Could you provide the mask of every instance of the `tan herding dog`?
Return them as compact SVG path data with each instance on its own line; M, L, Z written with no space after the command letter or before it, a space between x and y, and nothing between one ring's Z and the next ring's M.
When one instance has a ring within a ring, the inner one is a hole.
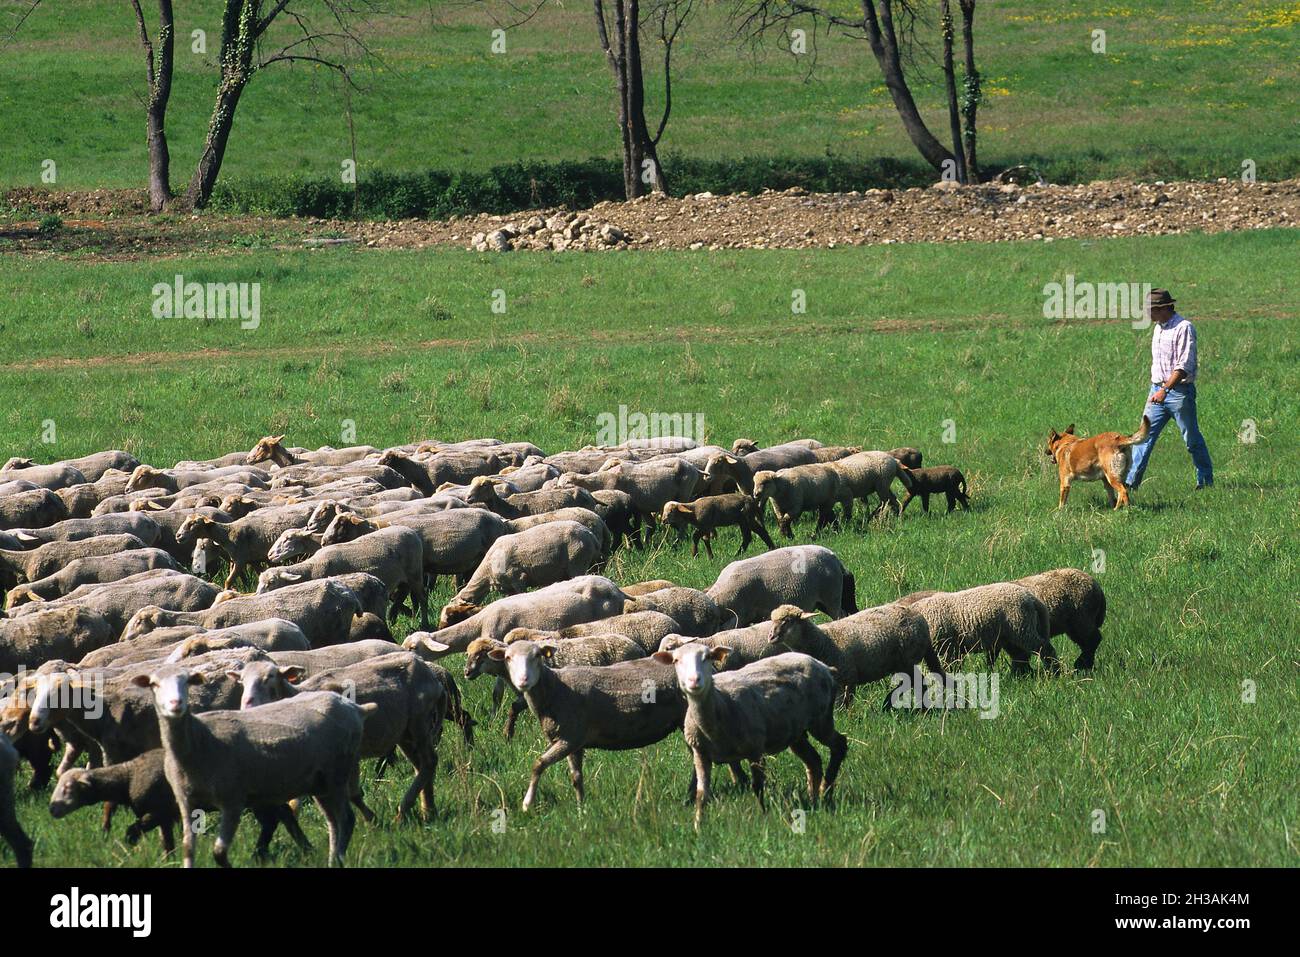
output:
M1133 445L1143 442L1148 436L1150 421L1144 414L1139 430L1129 437L1117 432L1107 432L1085 439L1075 436L1073 423L1062 434L1051 429L1045 452L1058 466L1060 488L1058 508L1065 508L1072 480L1088 481L1104 480L1109 503L1115 509L1129 504L1128 490L1123 480L1130 466Z

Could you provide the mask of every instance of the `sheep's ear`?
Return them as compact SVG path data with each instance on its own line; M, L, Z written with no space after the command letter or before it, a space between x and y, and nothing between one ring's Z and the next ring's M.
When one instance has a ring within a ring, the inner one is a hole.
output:
M488 651L488 657L496 661L503 661L507 655L505 649L494 647Z
M664 664L673 664L674 660L674 654L670 651L657 651L650 656L657 662Z
M1075 426L1072 422L1065 431L1065 434L1073 435L1075 432Z
M541 657L549 661L553 661L556 650L556 645L552 642L538 642L537 645Z
M131 684L136 687L143 688L151 687L152 683L152 680L150 676L145 674L141 674L131 677Z
M673 503L676 511L683 513L690 514L692 513L692 509L690 505L678 502Z
M301 666L288 666L281 668L279 673L284 680L291 684L296 684L301 682L306 676L306 669Z
M709 650L707 657L719 668L722 667L733 650L730 646L722 645L718 645Z
M289 572L282 572L281 576L285 581L292 582L299 582L303 580L303 576L301 574Z
M816 617L817 612L813 611L811 612L804 612L799 616L804 620L809 620Z
M196 672L189 673L189 675L187 684L195 686L205 684L206 680L202 673Z
M436 652L445 652L450 650L450 646L431 637L426 636L421 639L424 646L431 651Z
M237 682L242 679L242 672L235 670L228 670L225 674L230 679Z
M39 537L28 532L19 531L14 534L16 538L21 541L38 541Z

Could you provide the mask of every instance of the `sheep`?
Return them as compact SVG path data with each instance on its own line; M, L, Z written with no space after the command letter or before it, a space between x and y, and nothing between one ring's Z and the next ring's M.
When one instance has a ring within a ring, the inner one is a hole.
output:
M739 626L750 625L768 618L773 610L783 604L794 604L808 611L822 610L835 619L857 612L854 577L832 551L821 546L805 545L777 549L758 556L733 562L723 569L715 583L706 592L716 603L734 613Z
M113 555L131 550L145 548L145 544L132 534L102 536L69 542L55 541L31 550L0 550L0 590L9 590L20 581L33 582L56 572L70 563L79 559L103 555Z
M589 622L570 625L562 628L554 633L555 638L563 641L593 635L618 634L636 643L646 655L655 650L664 636L678 631L680 627L677 621L662 612L646 610L631 612Z
M311 649L311 645L303 631L296 625L284 619L266 619L259 621L218 629L206 630L182 639L166 657L166 661L175 662L223 649L247 647L259 649L266 652L291 651L307 651Z
M166 552L156 548L141 548L108 555L89 556L70 561L58 571L10 590L6 603L6 609L34 601L48 601L59 598L85 584L105 584L123 579L143 571L162 568L180 572L179 566Z
M514 534L504 535L494 542L470 580L451 600L452 604L481 602L491 589L507 596L580 576L602 563L606 556L598 539L583 525L570 521L548 522ZM440 621L440 627L445 627L448 622Z
M872 517L884 510L887 506L893 508L896 514L901 514L901 509L892 488L892 482L896 477L907 491L912 488L911 472L885 451L861 451L855 454L831 463L831 468L840 473L849 495L843 502L845 522L851 517L853 499L861 499L865 502L873 493L879 497L880 503Z
M861 446L824 446L813 450L814 460L819 463L827 463L837 461L862 452Z
M420 536L408 528L395 526L377 530L356 540L326 546L305 561L292 565L268 569L260 574L256 591L260 594L309 580L358 571L373 575L383 581L391 594L398 596L390 615L395 620L398 604L408 593L420 615L422 626L427 627L428 616L423 557L423 544Z
M41 528L50 526L69 517L67 507L61 498L52 491L44 488L36 488L29 490L0 496L0 529Z
M625 492L631 497L634 507L641 519L653 528L668 501L692 501L702 474L700 468L675 457L641 463L621 462L591 474L565 473L557 480L556 489L579 488L592 492L598 490L615 490Z
M922 661L942 679L945 673L933 648L925 618L909 608L893 604L866 610L820 627L811 621L815 614L789 604L780 606L771 613L772 632L770 639L774 646L783 645L791 650L808 654L832 668L845 706L851 705L857 685L878 681L899 673L908 673ZM892 697L888 693L883 704L886 711L892 707Z
M219 592L215 586L194 576L162 568L138 573L115 582L80 586L63 597L47 602L32 602L13 609L12 613L15 618L69 605L79 605L106 620L113 634L120 635L129 621L139 609L151 605L179 611L197 611L206 609L213 604Z
M299 464L306 464L326 466L340 466L349 464L375 454L378 450L370 446L356 446L340 449L325 447L313 452L304 451L293 454L282 445L284 434L277 436L266 436L260 439L244 458L244 464L251 466L268 460L281 468Z
M923 510L928 514L928 501L931 494L942 494L946 496L948 513L952 512L959 502L966 511L970 508L967 493L966 479L959 470L949 465L925 468L911 469L906 473L913 482L902 503L900 514L906 509L908 503L915 497L921 497Z
M272 564L283 564L298 561L312 556L323 547L323 533L312 533L303 528L290 528L283 532L275 541L267 554L268 561Z
M1018 579L1014 583L1026 588L1046 606L1050 617L1049 636L1065 634L1080 648L1080 654L1074 663L1075 670L1092 669L1096 650L1102 640L1100 628L1104 622L1106 610L1106 599L1100 583L1091 575L1073 568L1060 568Z
M401 474L410 484L428 495L433 494L436 488L445 483L465 484L480 476L492 475L509 464L493 452L470 450L448 453L444 452L421 458L414 458L396 450L388 450L379 457L379 464L390 467Z
M816 463L775 471L765 470L754 473L754 496L761 506L770 501L782 536L793 538L793 525L804 511L817 510L818 516L815 534L834 520L833 506L838 502L843 506L846 515L851 513L853 492L838 467L840 463Z
M77 660L87 653L116 641L117 633L105 619L90 609L77 605L68 605L13 619L0 619L0 674L16 674L22 668L33 669L50 660Z
M201 515L193 515L186 519L174 535L179 545L191 545L200 538L210 541L226 555L231 564L223 586L229 589L245 569L259 567L271 561L270 552L281 536L289 530L302 528L307 522L316 506L304 503L259 509L235 521L226 523Z
M392 653L307 677L300 666L280 666L270 662L252 663L232 677L242 681L241 709L246 710L314 691L345 689L350 700L375 704L379 710L366 721L360 753L361 758L383 757L398 747L416 769L416 777L401 800L396 818L399 822L410 812L418 795L424 817L434 812L434 782L438 760L437 749L447 708L446 691L432 668L412 653L395 649ZM368 819L374 816L362 801L359 806Z
M680 727L684 710L683 698L670 670L649 657L602 667L572 667L558 670L543 666L543 659L554 654L550 646L545 649L530 641L518 641L503 648L493 648L488 654L493 660L504 663L511 685L522 694L551 744L535 762L521 808L527 812L534 805L539 779L548 766L567 757L573 785L580 805L584 799L583 759L586 749L627 750L644 747L662 740Z
M777 547L763 524L759 505L755 499L742 492L702 497L690 503L671 501L664 505L661 521L668 526L683 529L688 525L694 526L691 555L698 556L698 545L703 539L709 558L714 558L710 543L719 527L738 526L741 532L741 542L736 554L740 554L747 550L753 534L757 534L770 549Z
M7 736L0 732L0 834L12 849L19 868L30 868L33 860L33 842L23 829L16 816L14 794L14 783L19 757L17 752Z
M481 476L470 481L466 501L472 505L480 505L506 519L515 519L528 515L534 515L567 507L579 506L594 511L598 511L598 503L588 490L579 487L553 488L544 488L534 492L519 493L503 497L492 480Z
M580 507L567 507L558 510L526 516L505 522L508 534L516 534L548 523L568 521L579 523L595 536L599 543L601 554L608 557L615 544L611 530L599 514L588 509Z
M538 461L521 466L508 466L500 471L495 477L507 480L511 486L521 492L537 491L547 482L559 477L561 470L542 461Z
M129 806L137 817L125 834L126 844L134 846L143 834L158 828L165 855L170 855L175 848L174 829L179 822L179 809L165 774L163 749L157 747L121 764L89 769L71 768L60 776L49 803L51 817L60 819L85 806L100 803ZM277 824L283 823L301 849L309 851L310 845L287 806L252 808L261 826L261 833L255 854L265 855Z
M640 531L641 527L641 520L630 495L619 490L603 489L591 493L596 502L596 512L609 529L613 538L612 549L620 546L626 541L630 541L634 547L640 548L642 543Z
M74 466L66 463L57 463L50 465L36 465L30 459L12 458L0 470L0 481L7 481L17 478L52 491L88 482L84 474Z
M224 628L272 618L280 618L290 621L301 629L313 648L343 643L348 640L353 619L366 611L358 595L337 578L305 582L263 594L237 596L214 604L206 610L194 613L177 613L155 606L147 606L136 613L122 632L122 641L135 640L157 628L178 625L194 625L206 629Z
M762 449L747 440L737 439L732 448L732 456L744 459L752 474L764 470L774 471L817 462L814 449L822 446L814 440L798 440Z
M125 494L125 487L130 477L130 473L109 469L95 481L58 489L56 493L63 502L69 518L83 518L91 516L95 508L103 501L108 498Z
M136 687L151 688L161 734L165 773L177 802L183 829L184 867L194 867L193 809L220 810L220 824L212 855L220 866L229 867L228 851L244 808L250 805L281 804L311 793L325 817L329 832L329 862L341 865L355 822L349 803L358 766L366 716L377 709L376 705L357 705L334 692L305 693L249 711L194 714L189 704L190 684L203 684L203 675L182 670L168 674L135 675Z
M0 531L0 548L15 550L30 550L55 541L72 542L103 535L120 534L132 534L147 546L156 545L162 530L158 522L141 512L131 512L80 519L68 519L46 528Z
M943 658L954 659L972 651L984 651L992 668L1000 651L1005 650L1012 661L1012 674L1028 673L1031 655L1039 655L1048 669L1059 671L1059 660L1050 640L1050 617L1046 606L1026 588L1016 583L997 583L954 592L918 593L900 598L898 604L912 607L926 619L935 651Z
M515 628L506 634L504 643L508 645L521 640L533 641L542 648L553 647L553 653L545 657L550 667L602 666L646 657L646 652L639 644L624 636L612 633L593 634L557 639L550 638L546 633L531 628Z
M712 764L750 760L753 789L762 810L766 811L764 757L790 749L806 766L809 798L813 805L831 792L847 750L847 739L834 725L835 680L829 667L807 655L791 652L764 659L733 672L715 675L715 664L724 662L730 650L725 644L710 649L696 643L687 643L669 652L656 652L653 660L672 665L688 704L682 732L693 754L696 786L695 828L698 832L709 795ZM808 740L809 733L829 749L829 759L823 779L821 758Z
M678 587L676 583L670 580L662 579L654 579L623 586L621 586L624 592L632 598L668 588Z
M681 634L689 636L703 636L713 634L725 625L735 624L735 617L732 612L722 607L709 594L692 588L674 586L639 595L631 601L627 611L637 612L654 611L666 615L675 621Z
M406 640L403 647L429 657L462 652L475 637L501 638L514 627L555 629L621 614L630 600L611 580L590 574L550 585L536 591L506 597L474 611L467 618L436 632L414 632Z
M736 670L758 661L790 650L773 639L773 625L770 620L743 628L727 630L705 637L687 637L676 633L663 637L656 651L670 652L685 643L694 642L710 649L723 644L732 649L724 661L716 663L718 670Z
M384 618L368 611L353 619L350 625L348 641L352 642L375 639L389 642L394 641L391 629Z
M261 469L236 466L196 470L162 470L146 465L139 465L133 470L125 488L128 493L144 489L157 488L173 493L192 486L218 481L239 484L264 489L269 487L269 474Z
M360 461L343 466L331 467L316 467L309 465L296 465L280 469L270 481L270 488L281 490L297 487L308 490L310 494L321 496L353 490L350 494L370 494L386 489L402 489L411 487L405 476L391 468L374 462Z
M922 464L922 453L917 449L910 447L902 447L893 449L886 452L893 457L906 467L913 470L921 468Z

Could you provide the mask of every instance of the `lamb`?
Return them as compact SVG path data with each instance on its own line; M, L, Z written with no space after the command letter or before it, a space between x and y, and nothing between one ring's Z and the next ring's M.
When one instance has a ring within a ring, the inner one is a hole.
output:
M229 648L255 648L267 652L292 651L307 651L312 648L306 636L298 626L286 620L275 618L224 628L203 631L182 639L166 657L166 661L175 662Z
M0 732L0 834L14 852L18 868L30 868L33 860L33 842L25 832L16 816L14 794L14 781L19 759L17 752L7 736Z
M140 548L113 554L84 557L70 561L58 571L15 588L7 596L6 609L34 601L48 601L59 598L86 584L105 584L123 579L143 571L162 568L180 571L179 565L166 552L156 548Z
M397 814L399 823L411 810L418 795L424 817L434 812L434 783L438 760L437 748L447 707L445 688L431 667L410 652L395 650L389 654L369 658L352 665L306 677L304 668L270 663L251 663L238 675L243 687L241 710L256 709L269 703L316 691L345 689L350 700L375 705L379 710L366 721L360 753L361 758L385 757L396 748L401 750L416 769L416 777L401 800ZM374 817L362 801L359 806L369 819Z
M555 653L530 641L518 641L503 648L493 648L488 656L505 665L512 686L522 694L551 744L534 763L522 806L526 812L534 805L539 778L549 766L566 757L579 804L584 801L583 761L586 749L627 750L650 746L671 734L681 725L685 704L670 669L648 657L603 667L572 667L558 670L543 666L543 659Z
M479 637L503 638L508 631L516 627L555 629L621 614L630 599L610 580L599 576L589 575L550 585L533 592L502 598L451 626L433 633L416 631L405 640L404 647L430 657L463 652L472 640Z
M706 496L689 503L671 501L665 504L661 519L666 526L684 529L688 525L694 526L691 555L696 558L700 541L704 541L708 555L713 558L710 540L715 537L718 528L735 526L741 528L741 543L736 554L742 554L749 546L753 534L757 534L770 549L777 547L762 523L761 510L756 500L748 495L738 492L727 494Z
M891 455L903 465L908 468L913 470L921 468L922 464L922 453L917 449L910 447L901 447L889 450L887 454Z
M30 490L13 493L0 496L0 529L41 528L50 526L69 517L67 507L61 498L51 490L43 488L35 488Z
M907 491L912 488L911 473L892 456L885 452L875 451L863 451L831 463L831 467L840 473L849 496L844 502L844 516L846 521L851 517L852 499L867 500L872 493L878 496L880 503L872 517L884 510L887 506L893 508L896 514L901 514L901 509L892 488L893 479L898 479Z
M307 581L266 594L242 595L221 601L202 611L190 613L173 612L156 606L147 606L136 613L122 632L122 641L135 640L157 628L178 625L192 625L207 629L218 629L273 618L282 618L292 622L302 630L313 648L347 642L353 619L366 611L360 597L339 578Z
M946 496L948 513L952 512L959 502L964 509L969 510L966 481L962 473L956 468L948 466L911 469L908 473L913 482L902 503L900 514L906 509L908 503L915 497L921 497L923 510L928 514L928 501L931 494L942 494Z
M379 529L356 540L327 546L305 561L292 565L268 569L259 576L257 590L260 594L312 579L319 579L350 572L365 572L382 580L398 604L408 593L420 615L422 626L427 627L428 616L423 557L423 544L420 536L408 528L397 526ZM396 618L396 604L390 616Z
M1050 670L1059 671L1059 660L1050 640L1050 618L1047 607L1026 588L1016 583L998 583L952 592L917 593L899 599L899 604L912 607L926 619L935 651L943 658L954 659L972 651L984 651L992 668L1000 651L1005 650L1012 661L1012 674L1028 673L1031 655L1039 655Z
M899 673L908 673L922 661L942 679L944 672L932 645L927 622L917 611L895 604L869 609L820 627L810 620L816 615L789 604L776 608L771 615L772 631L770 639L774 646L784 645L791 650L808 654L832 668L846 708L851 704L857 685L878 681ZM883 704L887 711L892 707L892 697L888 693Z
M793 525L804 511L817 510L818 516L815 534L834 520L833 506L838 502L843 506L846 515L851 513L853 492L839 468L840 463L815 463L777 471L763 470L754 474L754 496L761 506L770 500L781 532L786 538L793 538Z
M511 486L521 492L537 491L547 482L558 477L562 474L560 469L541 461L537 461L520 466L508 466L502 469L496 477L507 480Z
M797 440L761 449L748 440L737 439L732 448L732 455L738 458L743 458L752 473L764 470L777 471L783 469L816 462L815 449L821 447L821 443L811 440Z
M133 679L137 687L152 688L164 755L165 774L177 801L183 828L184 865L194 866L193 809L220 810L220 826L213 853L218 865L229 867L228 852L245 806L281 804L310 793L328 822L330 864L341 864L356 821L349 804L358 769L365 719L375 705L358 705L333 692L306 693L250 711L195 714L189 707L189 685L203 683L203 676L182 670L169 674L138 675Z
M819 463L827 463L840 460L862 452L861 446L823 446L813 450L814 460Z
M507 596L580 576L602 563L606 555L602 550L600 541L583 525L569 520L542 524L518 533L505 535L494 542L470 580L451 600L452 604L481 602L491 589Z
M534 515L567 507L579 506L594 511L598 510L598 502L586 489L574 487L541 489L534 492L519 493L502 497L493 481L486 477L477 477L471 481L466 500L469 504L482 506L506 519L515 519L528 515Z
M854 577L831 550L820 546L804 545L777 549L756 557L733 562L724 568L707 593L716 603L734 613L740 626L754 624L767 618L781 604L796 605L808 611L822 610L835 619L857 612Z
M715 675L716 665L725 661L730 649L724 644L709 649L697 643L687 643L669 652L656 652L654 660L672 665L688 704L682 731L693 755L696 786L695 826L698 831L709 795L712 764L750 760L753 789L762 810L766 811L764 757L789 749L806 765L809 800L814 804L831 792L847 750L847 739L834 725L835 680L829 667L807 655L791 652L764 659L733 672ZM809 733L830 749L824 779L820 757L807 738Z
M371 446L356 446L340 449L325 447L315 451L290 452L282 445L284 434L277 436L266 436L260 439L243 459L244 463L250 466L269 461L282 468L298 464L307 464L325 466L342 466L358 461L379 451Z
M55 541L71 542L104 535L119 534L132 534L147 546L155 546L162 530L158 522L141 512L129 512L81 519L68 519L46 528L0 531L0 548L15 550L30 550Z
M701 637L688 637L676 634L664 636L656 651L669 652L687 643L697 643L709 649L725 644L731 650L724 660L715 663L716 671L737 670L755 662L791 650L773 639L773 624L770 620L746 627L719 632L711 636Z
M50 660L78 660L87 653L116 641L117 633L105 619L90 609L77 605L68 605L13 619L0 619L0 673L13 675L24 668L33 669Z
M0 550L0 590L9 590L20 581L32 582L46 577L78 559L114 554L147 547L138 538L129 534L102 536L69 542L55 541L31 550Z
M1015 583L1026 588L1047 607L1050 619L1049 636L1065 634L1080 648L1080 654L1074 663L1075 670L1092 669L1096 650L1102 639L1100 628L1104 622L1106 610L1106 599L1100 583L1091 575L1073 568L1060 568L1019 579Z
M624 636L612 633L592 634L553 640L544 633L530 628L516 628L507 633L504 644L508 645L521 640L533 641L542 648L553 648L552 654L545 656L550 667L602 666L646 657L646 652L639 644Z
M722 607L707 593L691 588L673 586L639 595L632 600L627 610L634 612L654 611L665 615L677 622L679 633L689 636L704 636L713 634L726 624L735 624L735 617L732 612Z
M312 533L303 528L290 528L283 532L275 541L267 554L268 561L272 564L284 564L302 560L312 556L323 547L323 533Z
M11 458L0 471L0 481L8 481L17 478L52 491L88 482L84 474L74 466L66 463L57 463L50 465L36 465L29 459Z

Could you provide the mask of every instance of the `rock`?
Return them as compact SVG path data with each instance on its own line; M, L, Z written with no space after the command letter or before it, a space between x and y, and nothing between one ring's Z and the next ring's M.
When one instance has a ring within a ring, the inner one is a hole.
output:
M606 224L599 229L599 238L607 245L614 245L627 239L622 230L611 224Z
M486 246L493 251L500 252L506 252L512 250L511 237L505 229L499 229L489 234L486 238Z
M960 188L960 184L954 180L948 180L944 179L935 183L932 188L944 191L953 191Z

